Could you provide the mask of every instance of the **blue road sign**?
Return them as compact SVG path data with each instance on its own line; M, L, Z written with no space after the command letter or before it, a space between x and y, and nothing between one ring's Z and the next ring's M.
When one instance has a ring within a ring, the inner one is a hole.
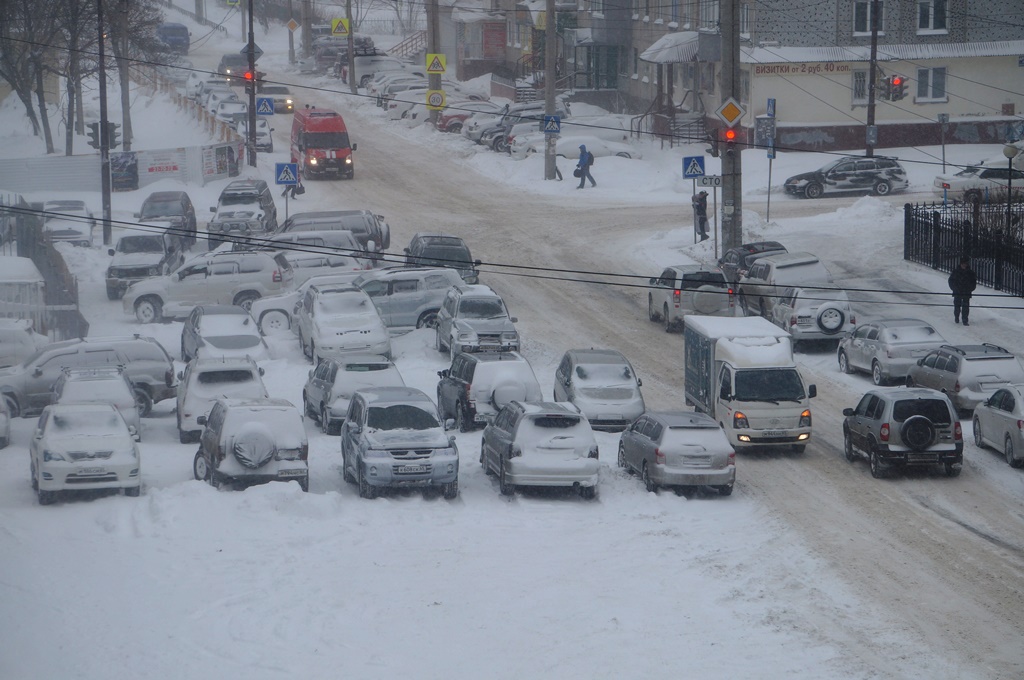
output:
M256 113L259 115L274 115L274 107L273 98L267 97L256 97Z
M774 138L768 138L767 151L767 159L776 159L776 152L774 144L775 142Z
M544 116L542 124L542 129L545 134L560 134L560 116Z
M703 156L695 156L693 157L683 157L682 162L683 177L686 179L695 179L705 176L705 160Z
M275 163L275 183L278 185L293 186L298 184L298 172L297 163Z
M767 116L770 118L776 118L776 98L767 98Z

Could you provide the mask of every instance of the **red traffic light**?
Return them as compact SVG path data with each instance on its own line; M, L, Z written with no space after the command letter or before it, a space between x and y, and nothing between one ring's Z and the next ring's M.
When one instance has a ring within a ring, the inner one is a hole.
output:
M724 137L726 141L732 142L736 140L737 134L735 129L728 128L724 132Z
M244 74L244 79L247 81L252 81L254 78L254 73L250 71L246 71Z
M896 87L900 86L903 82L903 78L900 76L893 76L891 80L892 85Z

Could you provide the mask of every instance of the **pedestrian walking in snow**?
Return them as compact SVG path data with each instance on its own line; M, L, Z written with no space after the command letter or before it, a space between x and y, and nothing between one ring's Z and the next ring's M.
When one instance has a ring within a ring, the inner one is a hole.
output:
M976 274L970 267L970 260L966 257L962 257L959 265L950 275L948 279L948 285L953 294L954 312L955 323L959 323L962 317L964 327L969 325L970 298L976 287Z
M596 183L591 174L590 169L594 162L594 157L592 153L586 150L586 145L579 145L580 153L579 160L577 166L579 173L580 183L577 188L582 190L585 185L585 181L589 179L592 187L596 187Z

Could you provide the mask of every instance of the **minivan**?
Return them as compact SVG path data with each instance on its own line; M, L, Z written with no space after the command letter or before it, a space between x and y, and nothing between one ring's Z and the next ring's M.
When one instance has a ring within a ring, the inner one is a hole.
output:
M308 107L294 111L291 136L291 162L298 164L301 175L305 177L322 176L331 174L352 179L354 175L353 153L356 149L356 145L350 143L348 132L343 117L335 111Z

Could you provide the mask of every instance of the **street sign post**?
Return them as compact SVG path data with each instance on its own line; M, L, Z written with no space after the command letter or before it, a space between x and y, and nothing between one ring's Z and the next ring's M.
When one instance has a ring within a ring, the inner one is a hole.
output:
M299 184L298 171L297 163L275 163L275 184L286 187L284 195L285 199L285 220L288 220L288 207L289 191L287 191L287 187L293 187Z
M446 98L443 90L428 90L426 96L426 105L428 110L441 110L445 108L446 104Z
M331 35L337 37L347 37L349 34L349 20L346 18L341 18L339 19L332 19L331 24Z
M704 187L722 187L722 176L714 176L706 175L701 177L697 181L697 185Z
M274 115L274 103L272 98L268 97L258 97L256 100L256 113L259 115Z
M253 61L258 60L264 53L262 49L257 45L253 42L249 43L240 50L240 54L248 55L251 49L253 53Z
M429 74L435 74L442 75L446 73L446 55L443 53L428 53L426 56L426 72Z
M549 116L545 115L542 124L542 131L547 135L556 135L560 134L560 116Z

